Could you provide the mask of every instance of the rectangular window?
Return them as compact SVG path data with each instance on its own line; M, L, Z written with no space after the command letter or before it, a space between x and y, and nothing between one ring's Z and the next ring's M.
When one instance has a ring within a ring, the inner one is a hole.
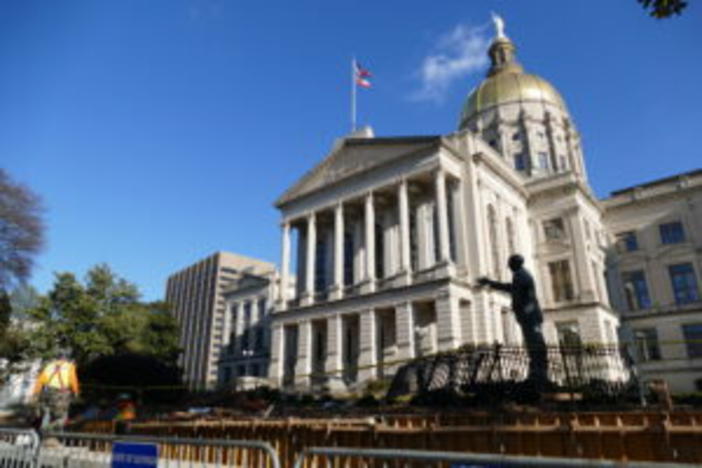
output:
M676 304L681 305L692 303L699 300L699 294L697 286L695 273L691 263L683 263L669 266L669 272Z
M543 227L545 236L547 240L554 240L561 239L565 238L565 231L564 222L562 218L555 218L543 222Z
M688 355L691 358L702 357L702 324L690 324L686 325L683 325L683 333L686 344Z
M539 159L539 165L540 169L544 169L545 170L549 168L548 157L547 153L543 152L538 153Z
M574 299L574 292L568 259L555 262L548 263L551 280L553 296L556 302L569 301Z
M385 277L385 244L384 240L385 231L384 227L382 223L376 223L374 232L375 240L375 270L376 278L381 279Z
M639 358L643 361L661 360L660 350L658 341L657 330L654 328L643 328L634 330L634 338Z
M264 331L263 326L257 326L255 330L255 350L256 352L260 352L264 350Z
M524 154L523 153L519 153L514 156L515 165L515 169L519 171L523 171L527 169L526 158Z
M258 302L259 312L259 318L261 318L265 316L267 312L266 303L267 302L265 298L261 298Z
M315 276L315 282L314 286L315 292L320 292L325 290L327 286L326 281L327 250L326 243L322 240L318 240L315 246L315 268L314 272Z
M617 250L620 252L629 252L638 250L638 242L636 234L634 231L626 231L628 232L623 232L616 235L617 241Z
M662 244L671 244L680 243L685 241L684 230L681 222L678 221L662 224L659 227Z
M629 310L637 310L650 308L651 304L644 272L639 270L635 271L627 272L622 273L622 279L626 299Z
M344 285L347 286L354 284L354 250L353 233L347 231L344 234Z

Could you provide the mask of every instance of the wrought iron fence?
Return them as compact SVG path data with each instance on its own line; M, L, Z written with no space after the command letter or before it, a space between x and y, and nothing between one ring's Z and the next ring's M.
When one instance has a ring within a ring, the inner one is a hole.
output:
M488 388L491 393L497 389L516 390L525 385L529 370L530 359L527 347L496 344L492 346L463 347L457 350L416 359L404 365L397 371L389 392L390 397L413 393L420 394L437 391L452 391L462 393L480 392ZM547 346L549 390L572 393L581 392L608 398L620 397L635 385L635 375L631 370L631 361L626 353L626 348L613 345L583 345L579 346Z

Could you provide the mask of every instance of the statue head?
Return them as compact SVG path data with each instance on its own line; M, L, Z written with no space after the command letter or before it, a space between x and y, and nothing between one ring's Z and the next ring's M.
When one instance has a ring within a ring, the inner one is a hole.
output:
M524 257L518 254L515 254L510 256L508 261L508 265L511 271L515 272L520 269L521 269L524 263Z

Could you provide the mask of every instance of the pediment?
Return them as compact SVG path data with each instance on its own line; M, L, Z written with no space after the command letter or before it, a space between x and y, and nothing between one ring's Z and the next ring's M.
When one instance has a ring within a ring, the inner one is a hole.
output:
M297 182L276 201L276 206L280 206L291 201L321 188L377 166L385 164L390 161L422 151L437 147L441 144L441 138L436 136L427 137L373 138L351 138L343 140L334 147L330 154Z
M266 280L260 277L252 276L247 275L241 278L238 282L237 286L241 289L245 288L263 286L268 282Z

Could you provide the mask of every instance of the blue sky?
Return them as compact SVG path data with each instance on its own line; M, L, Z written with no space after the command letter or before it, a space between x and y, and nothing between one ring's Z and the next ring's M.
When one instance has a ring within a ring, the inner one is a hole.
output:
M0 165L43 196L47 210L47 247L38 259L32 283L46 291L58 270L80 273L102 261L141 287L147 300L162 297L166 275L216 250L228 250L277 262L279 255L278 217L271 202L324 155L335 139L349 131L349 60L354 53L373 74L374 89L359 91L359 122L372 125L378 135L440 134L454 131L464 97L486 72L481 47L493 32L488 26L491 9L502 14L525 68L551 81L562 92L582 136L591 181L599 196L619 188L702 166L697 139L702 131L702 18L699 2L693 2L684 16L661 22L648 18L634 0L550 1L532 0L362 1L126 0L102 1L0 1Z

